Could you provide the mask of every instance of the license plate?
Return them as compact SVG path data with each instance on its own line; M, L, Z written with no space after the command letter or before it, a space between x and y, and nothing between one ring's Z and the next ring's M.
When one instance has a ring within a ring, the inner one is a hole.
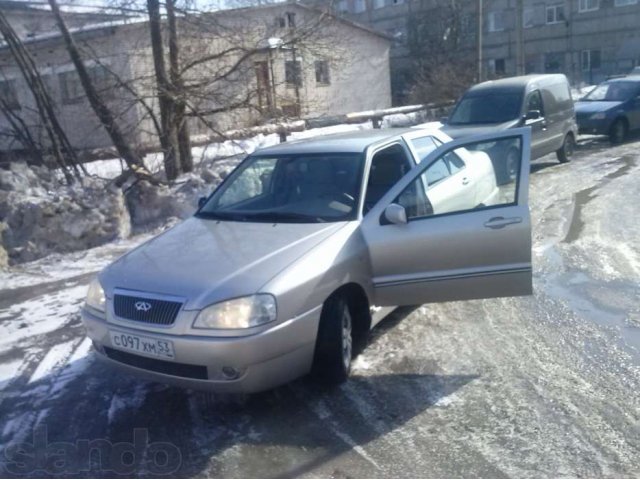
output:
M111 342L114 347L143 354L148 356L152 356L173 359L175 358L173 344L171 341L136 335L128 333L114 331L110 331Z

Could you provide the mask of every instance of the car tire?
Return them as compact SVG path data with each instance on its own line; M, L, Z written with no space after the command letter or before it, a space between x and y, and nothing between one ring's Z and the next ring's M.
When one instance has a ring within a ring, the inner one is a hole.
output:
M323 383L337 385L347 380L350 372L353 353L353 317L346 299L341 295L333 295L325 303L322 309L315 349L312 372L315 377Z
M569 133L565 136L562 147L556 151L556 156L560 163L566 163L570 161L575 149L575 140L573 134Z
M625 141L628 131L628 126L627 122L622 118L618 118L611 126L609 132L609 139L612 144L619 144Z

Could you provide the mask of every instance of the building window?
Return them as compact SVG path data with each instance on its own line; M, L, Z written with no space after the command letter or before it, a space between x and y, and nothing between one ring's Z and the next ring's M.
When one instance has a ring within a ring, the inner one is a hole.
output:
M579 12L585 12L594 11L599 9L599 0L579 0Z
M292 12L287 12L286 15L287 25L289 28L293 28L296 26L296 22L295 20L296 14Z
M638 0L615 0L615 6L618 7L630 5L634 5L638 3Z
M337 5L337 7L336 9L338 13L348 13L348 4L347 0L340 0Z
M301 80L301 65L299 61L295 61L291 60L285 62L285 81L288 86L296 86L300 87L302 83Z
M526 28L530 28L534 26L535 24L535 11L534 7L525 7L523 11L523 27Z
M565 22L564 5L560 4L558 5L546 6L546 24L555 24Z
M1 106L10 110L20 110L21 108L20 104L18 100L17 92L16 87L16 82L13 78L8 80L0 80L0 100L2 104Z
M564 53L560 52L554 52L550 53L546 53L544 57L544 69L545 73L559 73L563 72L564 68Z
M601 54L600 50L583 50L581 57L581 66L583 71L589 71L600 68L601 64Z
M497 32L505 30L505 16L504 11L494 11L488 13L488 32Z
M405 4L405 0L392 0L393 5Z
M373 7L374 9L378 9L384 7L385 5L385 0L373 0Z
M286 26L286 21L284 17L280 16L278 17L276 17L275 22L276 27L281 28L287 27Z
M330 85L330 78L329 63L325 60L316 60L315 63L315 71L316 83L320 85Z
M504 75L506 72L506 64L504 58L500 58L498 59L493 59L489 60L489 71L494 75Z
M85 96L85 93L76 70L71 70L58 74L63 104L72 104L81 102ZM86 68L92 83L97 92L104 98L113 98L114 94L114 86L110 81L110 75L108 71L105 67L100 65Z
M354 0L354 6L353 4L354 12L355 13L361 13L365 11L366 11L366 0Z

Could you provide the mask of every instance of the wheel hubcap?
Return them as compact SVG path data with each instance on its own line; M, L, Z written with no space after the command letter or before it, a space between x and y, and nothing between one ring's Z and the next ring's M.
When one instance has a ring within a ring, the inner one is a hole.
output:
M342 356L344 366L347 368L350 366L352 355L352 323L350 314L347 307L345 307L343 312L342 319Z
M570 158L573 154L574 148L574 143L572 138L568 136L565 145L565 156Z

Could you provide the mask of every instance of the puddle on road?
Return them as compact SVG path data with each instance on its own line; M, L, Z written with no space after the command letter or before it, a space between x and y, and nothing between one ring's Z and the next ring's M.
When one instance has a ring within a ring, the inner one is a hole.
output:
M586 272L573 271L552 277L545 290L553 297L564 300L577 315L606 329L617 331L619 335L616 341L617 346L628 353L636 365L640 365L640 329L630 320L630 316L638 312L636 308L637 286L628 282L612 281L603 282L590 277Z
M605 166L615 164L624 163L621 167L614 171L606 175L594 186L577 192L574 197L574 207L570 225L567 233L563 241L565 243L571 243L575 241L580 237L585 225L582 219L582 210L590 201L597 197L596 191L609 183L613 180L628 174L637 164L636 157L627 155L615 160L602 164Z

